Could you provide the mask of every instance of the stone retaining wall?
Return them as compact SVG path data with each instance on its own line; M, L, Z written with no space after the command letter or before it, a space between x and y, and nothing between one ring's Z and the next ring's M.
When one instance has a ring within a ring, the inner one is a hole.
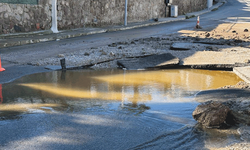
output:
M58 8L57 6L58 20L58 30L69 29L86 27L90 26L95 27L110 25L118 25L124 23L124 10L125 0L57 0ZM38 5L20 4L14 4L0 3L0 34L3 34L19 32L26 32L38 30L50 29L51 25L51 0L39 0ZM163 0L128 0L128 22L136 22L148 20L154 18L161 18L165 17L166 13L166 6ZM179 9L179 15L181 15L189 12L198 11L206 8L207 0L173 0L173 5L178 5Z
M205 9L207 6L207 0L173 0L173 4L171 5L178 5L178 13L179 15L183 15L187 13L199 11Z

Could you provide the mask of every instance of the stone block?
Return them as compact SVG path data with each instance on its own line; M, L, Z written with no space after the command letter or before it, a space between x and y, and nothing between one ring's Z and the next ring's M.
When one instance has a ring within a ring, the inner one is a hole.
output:
M24 20L30 20L30 17L28 13L24 13Z
M4 18L7 19L8 19L9 15L6 11L4 14Z
M15 14L15 19L20 22L22 18L21 17L18 13L16 16Z
M165 67L163 68L174 66L179 64L179 58L176 57L169 53L164 54L154 55L153 55L145 57L140 58L136 58L121 60L117 61L117 65L121 67L121 68L125 68L129 70L140 70L154 68L158 68Z
M219 128L223 127L229 118L229 114L230 110L229 107L226 106L219 102L209 101L210 102L203 103L197 106L192 115L193 115L193 118L199 122L199 123L208 128Z

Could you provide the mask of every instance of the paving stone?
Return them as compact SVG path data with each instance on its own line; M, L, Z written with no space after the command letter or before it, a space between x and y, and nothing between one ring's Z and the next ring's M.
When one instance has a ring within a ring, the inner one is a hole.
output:
M190 50L192 48L193 44L194 43L173 43L170 47L171 50Z
M141 58L134 58L130 59L122 60L117 61L118 66L125 68L129 70L141 70L151 68L155 68L168 67L176 65L178 65L180 60L176 57L169 53L167 53L165 54L153 55Z

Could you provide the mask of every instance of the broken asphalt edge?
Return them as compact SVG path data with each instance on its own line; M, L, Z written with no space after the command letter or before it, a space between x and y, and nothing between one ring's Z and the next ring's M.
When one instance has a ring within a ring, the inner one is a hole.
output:
M225 0L221 0L216 4L211 7L211 8L200 11L199 12L189 13L185 15L179 16L175 18L170 18L172 17L166 18L160 18L158 22L150 22L132 23L131 25L125 26L117 26L106 28L97 28L93 29L93 28L88 29L88 28L84 29L80 28L81 29L63 30L58 32L60 33L53 33L52 31L48 30L43 31L39 31L24 33L17 33L5 35L0 35L0 48L2 48L14 46L18 46L28 44L43 42L52 41L76 37L87 35L104 33L106 32L110 32L126 30L138 28L143 27L151 26L168 23L171 22L184 20L187 18L185 17L198 16L210 12L216 8L218 8L223 5L227 1Z

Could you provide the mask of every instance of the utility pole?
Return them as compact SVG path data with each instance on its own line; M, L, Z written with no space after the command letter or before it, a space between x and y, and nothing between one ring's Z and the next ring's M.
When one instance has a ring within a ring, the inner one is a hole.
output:
M58 33L59 32L57 28L57 0L52 0L52 25L51 29L53 33Z
M213 0L207 0L207 7L208 9L213 6Z
M125 0L125 15L124 22L124 26L127 26L127 0Z

